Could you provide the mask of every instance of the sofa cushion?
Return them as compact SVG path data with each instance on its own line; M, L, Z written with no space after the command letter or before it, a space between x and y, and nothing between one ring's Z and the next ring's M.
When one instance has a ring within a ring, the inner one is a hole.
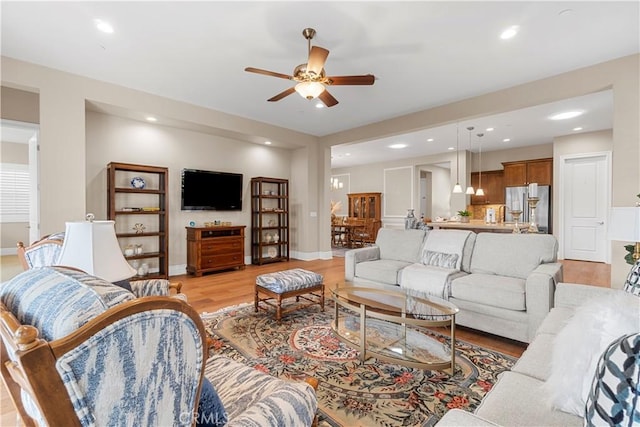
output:
M200 398L197 410L196 419L196 427L220 427L225 425L228 421L228 417L223 404L217 392L211 382L205 376L202 381Z
M625 334L640 332L640 325L637 320L640 307L640 298L616 289L603 298L598 297L577 308L574 315L560 332L556 336L552 350L552 369L545 387L546 393L555 408L583 417L586 402L599 358L612 341Z
M550 408L548 397L543 389L544 382L529 376L507 371L501 374L498 381L493 388L483 399L475 413L484 418L503 426L527 426L544 427L559 426L566 427L583 425L583 418Z
M398 285L400 282L401 273L404 268L412 263L390 259L380 259L382 260L359 262L355 268L355 276L362 279L370 280L385 284Z
M485 305L513 310L517 310L522 311L526 309L525 298L525 280L511 277L498 276L489 274L470 274L452 280L450 293L453 298L470 301Z
M546 381L550 374L551 370L551 352L548 350L553 347L555 335L547 334L538 334L534 340L529 345L520 358L513 367L512 371L538 379L542 381Z
M625 281L623 288L625 292L628 292L638 296L640 296L640 259L635 262L635 263L632 267Z
M590 426L597 425L633 425L640 420L640 404L637 393L640 389L640 333L635 333L622 336L611 343L600 358L586 405L585 414L586 425Z
M465 245L472 232L465 230L431 230L426 237L421 252L421 263L429 265L426 261L428 252L435 252L447 254L454 254L458 256L455 262L455 266L449 268L454 268L460 270L462 267L462 261ZM438 265L444 267L444 265Z
M471 272L513 277L524 279L541 263L555 262L557 258L558 244L556 239L553 235L539 234L516 234L494 233L479 233L476 238L471 263Z
M104 280L73 269L61 267L44 267L25 271L0 286L0 300L16 317L20 323L34 326L38 329L42 338L49 341L64 337L109 308L126 301L136 299L133 294Z
M381 228L378 232L376 240L376 244L380 249L380 259L385 260L391 260L402 261L408 263L414 263L419 262L420 252L426 232L423 230L412 229L408 230Z

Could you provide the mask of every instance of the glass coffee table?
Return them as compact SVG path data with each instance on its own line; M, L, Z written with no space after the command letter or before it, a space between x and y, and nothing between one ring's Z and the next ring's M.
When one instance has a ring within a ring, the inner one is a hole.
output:
M431 296L421 298L409 295L400 289L395 291L356 286L343 286L332 289L332 296L335 303L335 317L332 323L332 328L336 336L348 345L360 351L360 357L363 361L368 357L375 357L381 360L419 369L438 370L450 369L455 374L455 316L459 310L455 305L443 299ZM427 332L424 328L448 326L450 333L450 343L441 342Z

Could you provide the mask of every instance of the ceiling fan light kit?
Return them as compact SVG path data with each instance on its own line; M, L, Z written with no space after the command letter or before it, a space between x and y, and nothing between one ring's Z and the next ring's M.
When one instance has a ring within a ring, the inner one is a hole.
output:
M299 93L303 97L309 100L317 98L329 108L339 103L326 89L326 85L373 85L376 77L370 74L365 75L343 76L326 76L324 65L329 54L329 50L323 48L318 46L311 46L311 39L315 36L316 32L313 28L305 28L302 33L308 43L308 58L307 63L298 65L294 70L293 74L289 75L251 67L245 68L245 71L295 81L296 85L272 97L268 101L273 102L277 101L295 92Z

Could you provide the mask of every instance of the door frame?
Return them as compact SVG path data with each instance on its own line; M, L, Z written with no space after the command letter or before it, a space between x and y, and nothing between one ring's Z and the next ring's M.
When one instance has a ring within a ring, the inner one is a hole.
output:
M612 191L611 187L612 179L612 151L600 151L598 152L590 152L586 153L562 155L559 157L560 163L558 181L558 191L556 192L558 204L558 238L559 248L558 259L564 259L565 230L564 223L564 217L565 211L564 200L566 200L564 187L566 179L565 175L567 162L573 160L584 159L594 157L605 157L606 179L605 185L606 215L604 227L605 236L608 236L608 214L611 208L612 198ZM605 264L611 264L611 245L605 245ZM606 239L607 243L610 240Z

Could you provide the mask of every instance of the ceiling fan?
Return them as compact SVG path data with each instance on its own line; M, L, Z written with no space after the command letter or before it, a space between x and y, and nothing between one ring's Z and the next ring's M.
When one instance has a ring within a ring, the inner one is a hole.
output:
M295 86L288 89L267 100L273 102L277 101L295 92L308 99L319 98L327 107L331 107L339 103L327 90L325 86L338 85L374 85L375 78L373 74L349 76L326 76L324 68L324 65L330 51L318 46L311 46L311 39L315 36L316 32L313 28L305 28L302 33L305 38L308 42L308 62L297 66L294 70L292 76L284 74L256 68L250 67L245 68L245 71L291 80L298 82Z

